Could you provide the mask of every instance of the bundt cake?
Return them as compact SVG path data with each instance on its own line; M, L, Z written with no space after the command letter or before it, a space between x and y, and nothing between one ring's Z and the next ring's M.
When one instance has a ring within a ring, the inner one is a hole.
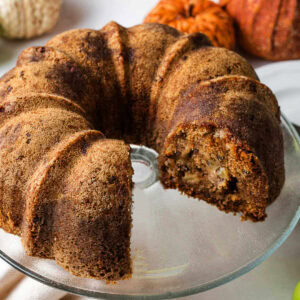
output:
M52 259L75 275L100 279L115 280L131 275L130 246L132 191L133 185L129 143L142 144L155 149L159 154L160 181L167 188L176 188L187 195L204 200L227 212L239 212L246 218L258 221L266 218L265 207L278 196L284 181L283 140L280 128L279 108L275 97L267 87L260 83L252 67L240 56L226 49L212 47L210 42L202 33L185 35L166 25L146 24L126 29L112 21L101 30L82 29L69 31L56 36L43 47L34 47L24 50L19 57L16 66L1 78L0 85L0 167L0 226L9 233L20 235L27 254Z

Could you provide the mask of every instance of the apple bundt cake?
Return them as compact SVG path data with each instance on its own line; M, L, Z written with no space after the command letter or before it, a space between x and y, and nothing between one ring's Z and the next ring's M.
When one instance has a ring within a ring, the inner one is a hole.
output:
M34 47L24 50L19 57L16 66L2 77L0 83L0 226L7 232L21 236L27 254L52 259L75 275L100 279L115 280L131 275L130 249L132 174L129 143L142 144L155 149L159 154L160 181L167 188L176 188L187 195L204 200L227 212L239 212L246 218L258 221L266 218L265 207L278 196L284 181L283 141L280 125L280 111L275 97L267 87L259 82L254 70L242 57L226 49L212 47L210 42L202 33L185 35L165 25L153 24L138 25L128 29L112 22L100 30L82 29L69 31L56 36L43 47Z

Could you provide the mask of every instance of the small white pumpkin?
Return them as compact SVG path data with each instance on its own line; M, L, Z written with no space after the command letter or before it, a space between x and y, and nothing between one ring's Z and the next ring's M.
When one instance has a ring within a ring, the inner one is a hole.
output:
M52 29L56 23L60 13L61 0L0 0L0 35L9 38L19 39L22 38L28 39L42 34Z

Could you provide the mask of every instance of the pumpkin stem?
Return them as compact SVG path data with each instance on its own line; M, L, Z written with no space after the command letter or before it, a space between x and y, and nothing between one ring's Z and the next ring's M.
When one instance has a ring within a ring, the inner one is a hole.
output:
M188 17L192 17L193 16L193 12L194 6L195 6L193 2L195 1L191 0L189 5L188 12Z

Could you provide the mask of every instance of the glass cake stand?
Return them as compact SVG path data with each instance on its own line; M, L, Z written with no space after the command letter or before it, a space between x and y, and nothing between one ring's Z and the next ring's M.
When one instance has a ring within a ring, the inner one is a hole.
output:
M195 294L218 286L234 279L249 271L266 259L284 242L296 225L300 217L300 191L299 187L300 147L300 140L294 128L284 116L282 116L282 126L284 137L286 180L283 190L278 198L267 210L268 217L263 223L241 222L239 217L224 213L202 201L186 197L174 190L164 190L157 180L156 153L152 150L145 147L132 146L132 160L135 171L134 179L135 183L134 195L132 241L133 275L131 279L118 282L114 284L107 284L101 281L74 277L56 265L54 261L28 257L24 253L19 238L0 230L0 256L15 268L29 276L47 285L73 293L104 299L166 299Z

